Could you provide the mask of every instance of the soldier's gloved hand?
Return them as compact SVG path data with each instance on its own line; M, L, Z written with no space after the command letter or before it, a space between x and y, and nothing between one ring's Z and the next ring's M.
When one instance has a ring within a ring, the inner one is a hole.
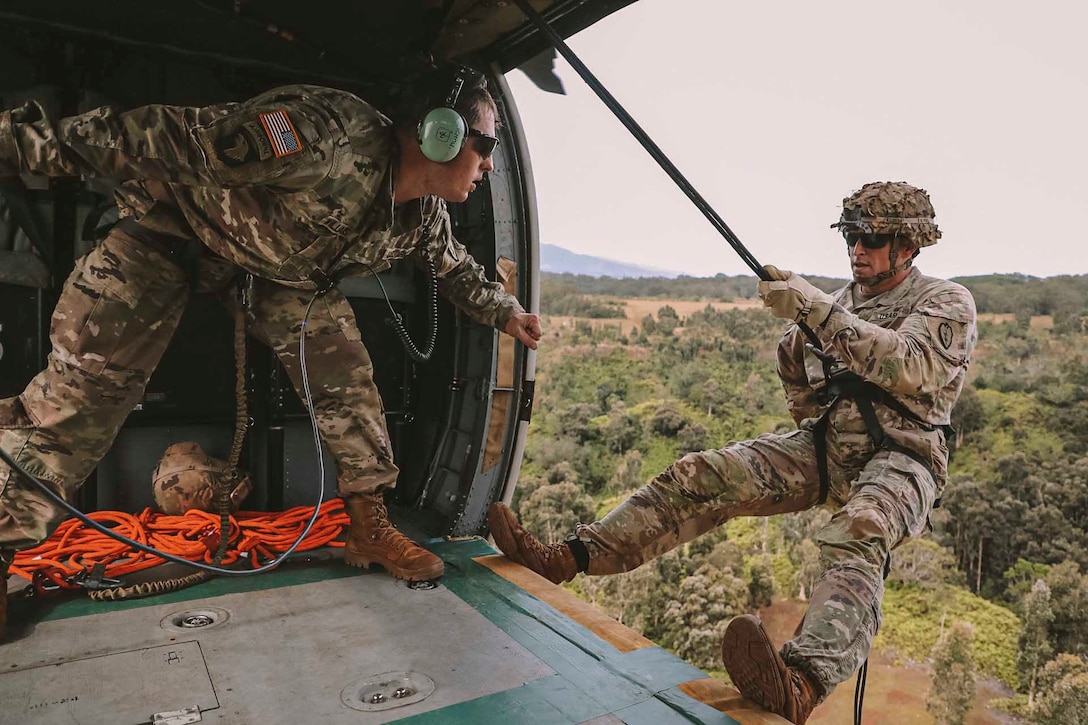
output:
M823 323L830 314L834 302L833 298L792 272L778 269L772 265L763 267L773 281L760 281L757 288L760 298L776 317L796 322L804 322L810 326L816 326Z

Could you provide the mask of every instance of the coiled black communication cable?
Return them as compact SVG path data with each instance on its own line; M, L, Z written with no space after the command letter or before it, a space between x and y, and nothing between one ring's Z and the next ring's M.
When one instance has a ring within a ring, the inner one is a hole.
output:
M378 282L392 316L387 321L393 328L407 354L418 362L425 362L429 360L434 351L437 335L437 272L433 261L428 258L428 325L427 342L422 352L411 338L404 324L403 317L394 309L392 305L381 278L366 264L372 275Z
M526 0L513 0L522 11L550 41L555 48L638 141L723 237L757 276L764 281L772 281L772 277L755 258L717 213L633 118L599 81L567 45L563 39ZM823 350L822 343L808 325L803 322L797 322L801 331L815 348Z
M14 470L43 492L51 501L91 528L142 552L179 564L221 575L241 577L260 574L274 569L295 551L311 529L319 513L324 494L325 476L319 431L310 390L306 368L305 348L306 328L310 312L315 301L323 293L317 292L311 299L306 309L301 328L299 352L306 403L313 429L320 475L319 497L312 515L305 528L296 541L282 554L267 564L253 569L235 570L188 560L153 548L128 538L98 523L66 501L48 486L28 471L0 447L0 458Z

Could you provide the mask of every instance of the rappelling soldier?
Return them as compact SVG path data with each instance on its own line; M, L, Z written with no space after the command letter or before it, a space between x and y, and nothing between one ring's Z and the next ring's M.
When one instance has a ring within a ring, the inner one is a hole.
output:
M778 346L777 367L797 430L684 456L595 524L579 525L567 542L545 546L523 529L508 506L493 504L487 520L497 545L508 557L556 583L571 580L578 572L599 575L626 572L738 516L766 516L828 505L834 514L818 536L823 568L796 636L776 650L756 616L744 615L729 623L722 646L723 663L736 687L749 699L799 725L837 684L850 678L864 663L881 622L881 602L892 550L906 539L924 534L947 477L950 414L962 388L977 337L975 305L969 292L961 285L923 275L912 263L920 251L941 239L928 193L905 183L871 182L844 200L837 228L845 238L853 281L828 295L793 273L767 266L769 281L758 282L758 295L776 317L810 327L821 345L813 344L798 324L789 326Z

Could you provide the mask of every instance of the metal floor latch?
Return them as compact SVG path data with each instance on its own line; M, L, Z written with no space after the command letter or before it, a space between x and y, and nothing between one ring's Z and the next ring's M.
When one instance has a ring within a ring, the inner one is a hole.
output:
M193 706L182 710L158 712L152 716L152 725L186 725L190 723L197 723L202 721L199 706Z

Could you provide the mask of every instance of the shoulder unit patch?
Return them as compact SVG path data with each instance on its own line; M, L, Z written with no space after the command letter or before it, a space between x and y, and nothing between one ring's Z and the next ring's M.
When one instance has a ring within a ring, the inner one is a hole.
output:
M952 326L947 322L941 322L938 328L938 334L941 344L946 350L950 348L953 340L953 333Z

